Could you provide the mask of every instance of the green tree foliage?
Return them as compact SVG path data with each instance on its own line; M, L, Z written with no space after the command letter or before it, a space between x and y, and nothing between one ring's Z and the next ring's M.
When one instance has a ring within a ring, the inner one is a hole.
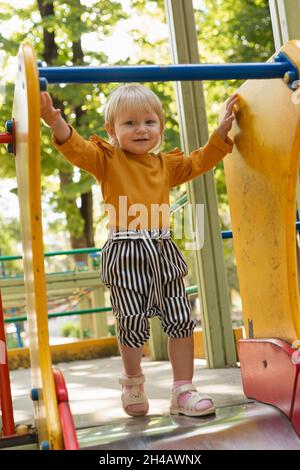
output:
M210 63L265 62L274 52L274 45L270 14L267 0L203 0L201 9L195 9L195 18L198 34L200 61ZM205 82L204 86L206 95L206 99L208 122L210 130L217 126L220 104L241 85L242 81L233 80L229 81L217 81ZM221 197L227 195L220 173L216 173L219 186L220 202L227 201Z
M8 254L18 254L18 249L17 242L19 239L19 222L17 218L13 217L6 218L5 216L0 218L0 256L4 256ZM0 261L0 276L14 276L18 274L21 274L23 270L22 263L20 260L11 260L9 261Z

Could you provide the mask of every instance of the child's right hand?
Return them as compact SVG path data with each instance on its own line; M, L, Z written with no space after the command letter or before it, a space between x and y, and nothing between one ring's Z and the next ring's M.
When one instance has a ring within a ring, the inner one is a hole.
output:
M49 93L47 92L40 92L41 117L49 127L53 127L57 120L59 118L61 114L61 110L59 109L54 108L52 99Z

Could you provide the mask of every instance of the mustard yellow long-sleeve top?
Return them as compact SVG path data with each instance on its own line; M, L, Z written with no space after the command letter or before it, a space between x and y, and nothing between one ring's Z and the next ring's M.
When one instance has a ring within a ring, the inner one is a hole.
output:
M171 188L186 182L210 170L228 153L232 151L233 143L228 137L225 141L214 131L206 145L186 156L177 148L169 152L162 152L157 154L149 153L142 155L132 154L112 145L94 134L88 141L84 139L71 127L72 132L70 138L61 146L53 136L53 142L56 148L74 165L92 174L100 184L105 204L109 216L108 229L130 229L137 230L141 229L170 228L170 216L169 197Z

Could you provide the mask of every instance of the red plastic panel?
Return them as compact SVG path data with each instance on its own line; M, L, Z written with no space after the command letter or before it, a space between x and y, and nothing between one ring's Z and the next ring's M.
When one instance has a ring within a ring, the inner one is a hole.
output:
M57 369L53 368L54 380L56 392L57 399L58 403L66 401L69 401L68 394L64 378L62 373L60 369Z
M68 393L63 375L61 370L53 368L54 381L55 385L58 404L58 408L61 425L62 429L64 445L65 450L78 450L79 448L75 427L71 411L69 405Z
M292 415L291 420L293 425L295 429L299 435L300 437L300 379L299 375L300 365L300 357L299 353L296 352L295 356L294 354L294 359L297 359L297 354L298 356L297 365L298 373L296 382L295 387L295 393L293 406L292 411Z
M239 341L239 354L244 392L247 397L276 406L291 419L292 407L296 381L298 370L298 366L293 363L292 357L295 351L289 344L283 341L275 339L248 339Z

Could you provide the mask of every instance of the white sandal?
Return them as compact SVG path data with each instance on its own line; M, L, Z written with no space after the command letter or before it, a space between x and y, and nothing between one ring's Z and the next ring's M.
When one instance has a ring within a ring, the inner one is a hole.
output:
M213 403L212 398L208 396L201 396L193 384L185 384L178 387L171 392L171 401L170 414L178 415L181 414L188 416L202 416L215 413L215 407ZM202 410L197 410L195 404L203 400L208 400L212 402L212 406ZM185 392L190 392L190 396L183 406L179 406L178 401L180 395Z
M140 390L140 385L144 383L146 378L142 375L138 377L130 378L124 376L119 379L119 383L122 385L128 385L132 387L130 392L127 391L122 393L121 397L124 411L130 416L134 416L135 417L140 416L144 416L148 413L149 409L149 405L147 397L145 393ZM146 409L137 412L126 409L131 405L135 405L138 404L144 404Z

